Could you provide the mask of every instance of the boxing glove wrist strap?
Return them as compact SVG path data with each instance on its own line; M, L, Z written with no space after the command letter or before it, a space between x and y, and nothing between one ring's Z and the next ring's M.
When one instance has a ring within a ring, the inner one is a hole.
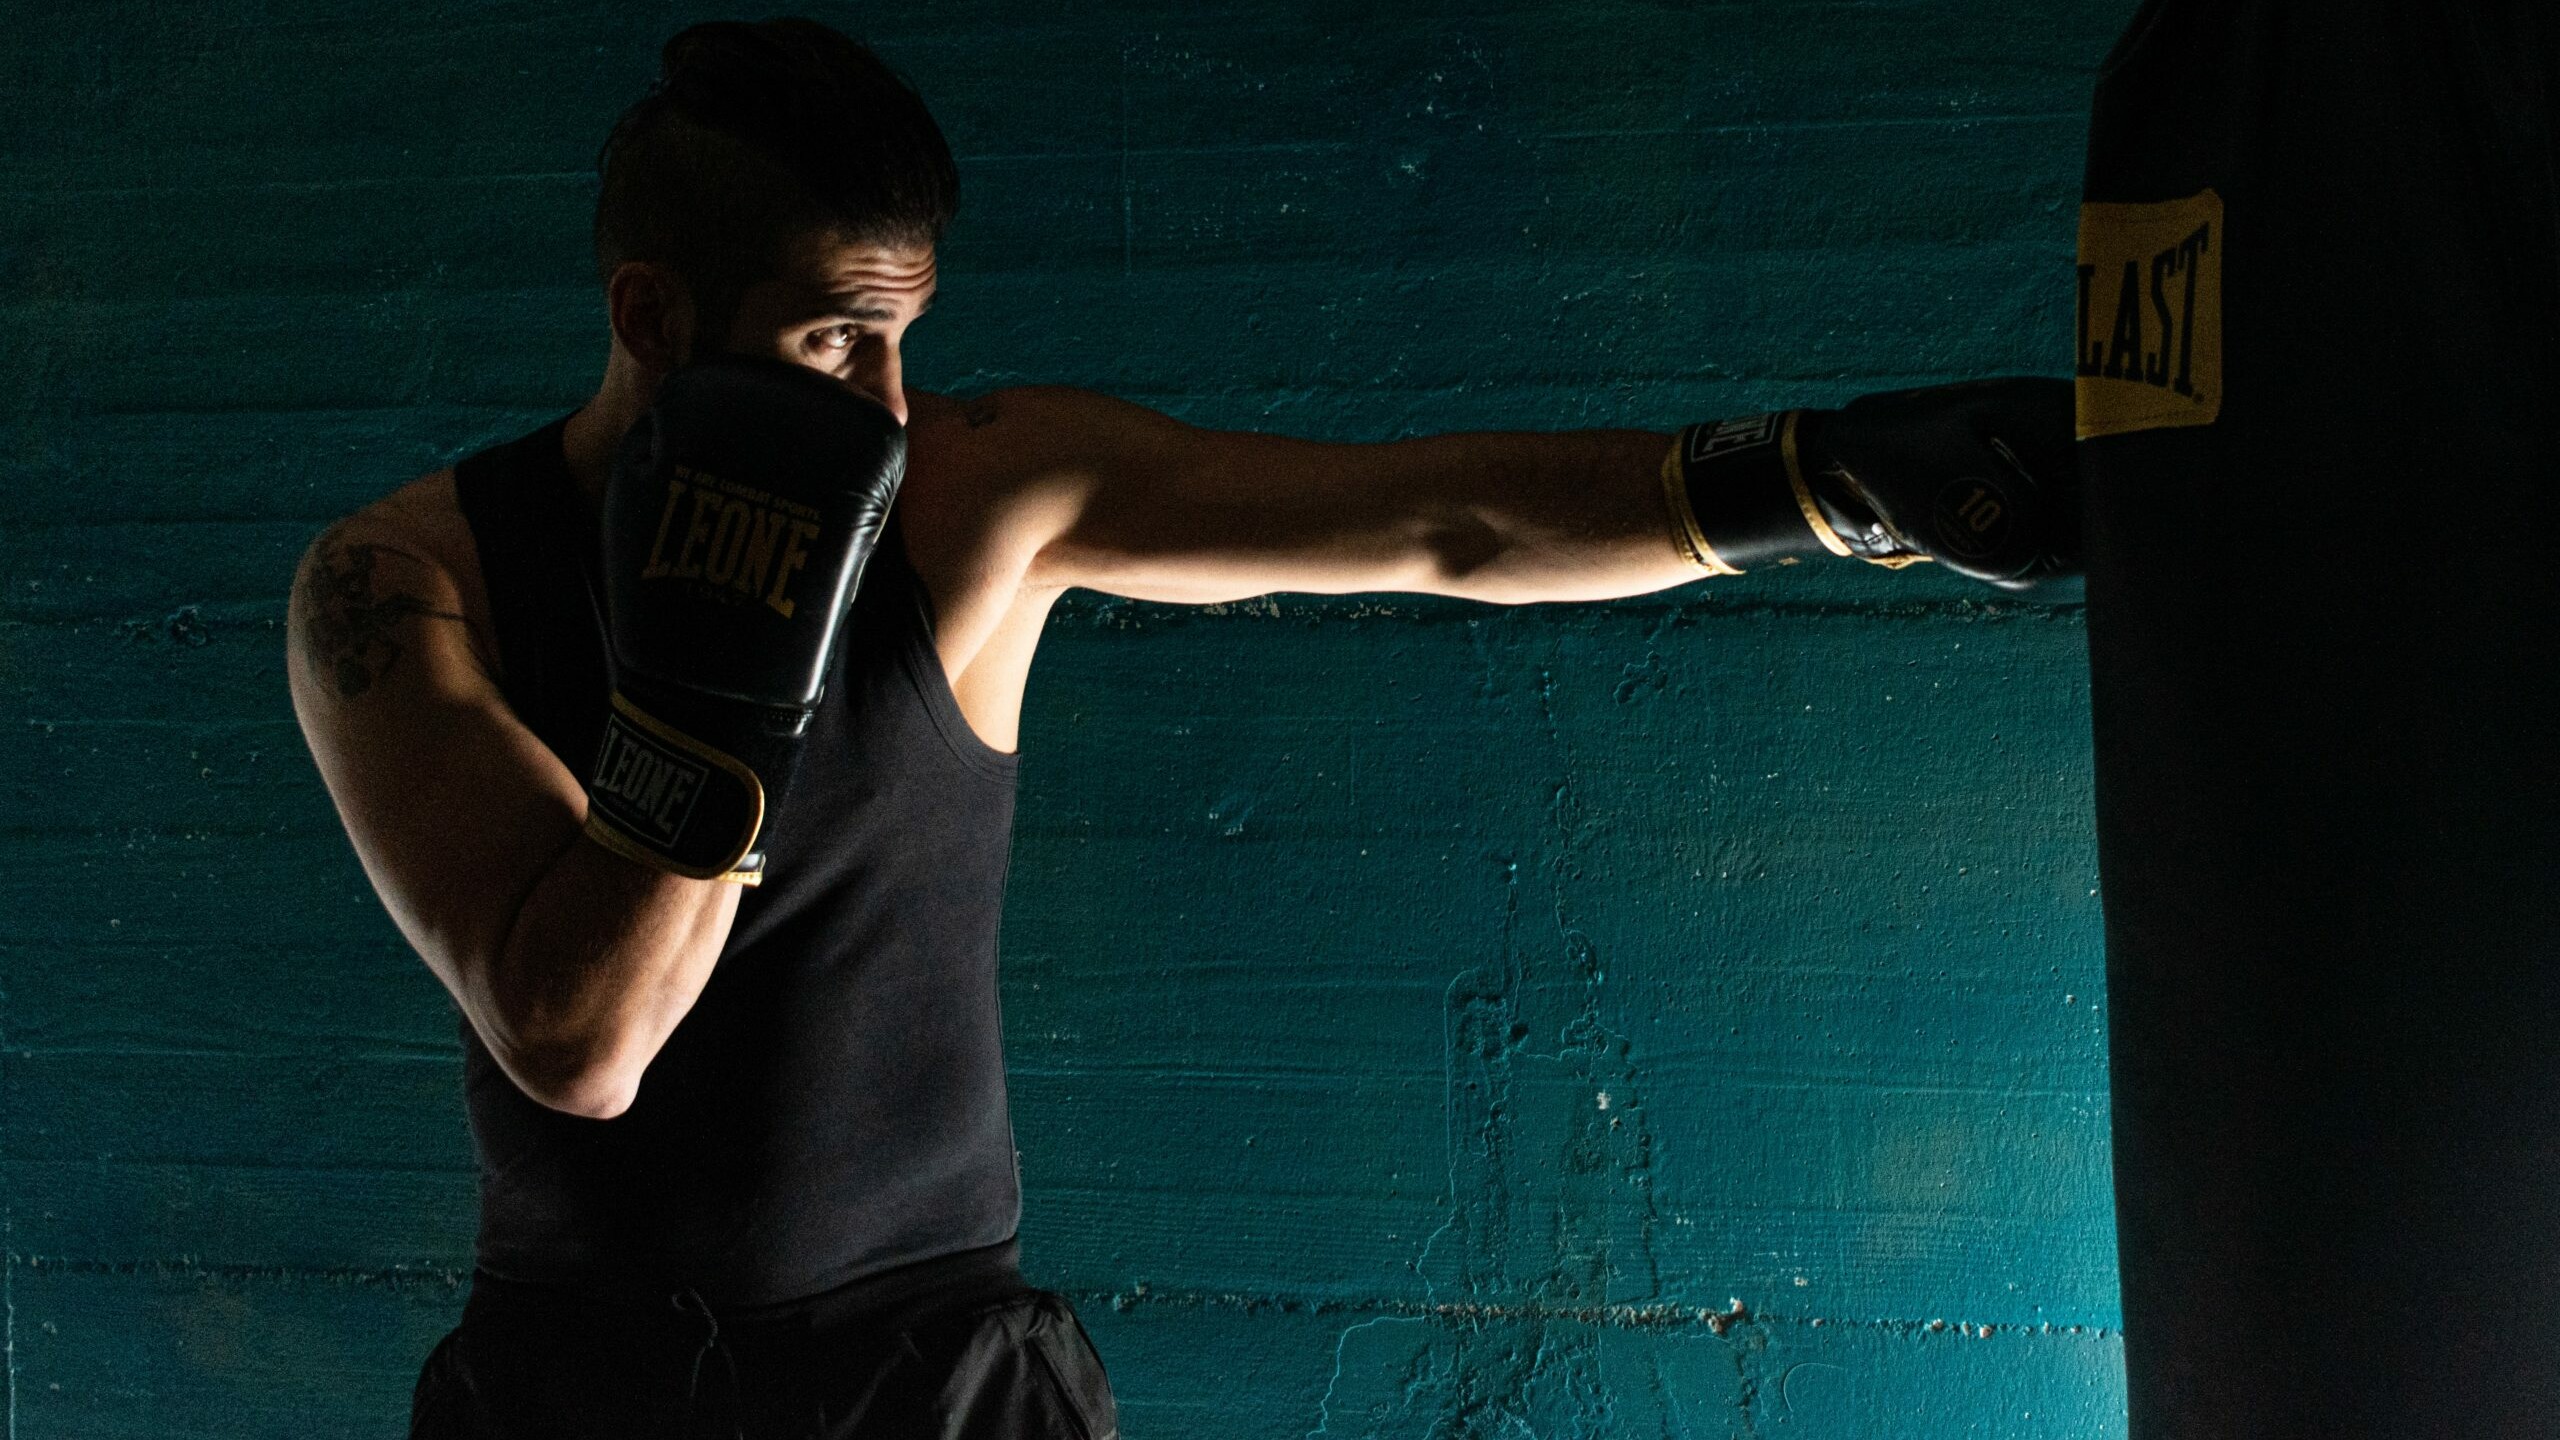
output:
M806 724L806 712L751 705L651 686L634 678L614 693L589 785L588 838L628 859L685 877L754 885L762 880L765 858L757 847L770 807L795 773Z
M1790 410L1691 425L1678 433L1662 467L1662 479L1675 547L1693 566L1710 575L1735 575L1763 563L1791 564L1804 556L1827 554L1898 568L1928 558L1898 544L1844 486L1830 485L1818 470L1809 476L1804 457L1824 411Z

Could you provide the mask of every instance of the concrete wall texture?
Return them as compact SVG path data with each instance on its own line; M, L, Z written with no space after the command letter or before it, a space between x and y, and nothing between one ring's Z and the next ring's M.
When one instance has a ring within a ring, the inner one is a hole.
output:
M2079 613L1843 564L1577 609L1287 598L1196 612L1076 598L1052 625L1030 700L1005 987L1033 1271L1078 1299L1121 1387L1130 1437L2108 1436L2121 1433L2097 908ZM318 526L414 474L571 408L600 373L603 329L583 247L594 147L693 6L288 0L0 5L0 958L0 1145L12 1437L393 1436L416 1363L459 1308L473 1216L452 1010L369 893L290 722L279 627L291 561ZM967 175L940 306L911 339L915 382L964 392L1019 381L1085 383L1211 423L1362 440L1444 429L1654 426L1984 372L2063 373L2080 146L2091 75L2131 0L1426 0L1413 4L922 2L817 11L876 42L935 103Z

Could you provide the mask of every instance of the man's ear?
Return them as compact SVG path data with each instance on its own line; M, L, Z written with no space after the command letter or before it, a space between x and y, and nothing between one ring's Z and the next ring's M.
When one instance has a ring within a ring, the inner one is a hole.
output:
M654 377L662 377L681 365L691 355L695 314L688 287L664 264L645 261L627 261L616 268L606 284L609 318L617 343Z

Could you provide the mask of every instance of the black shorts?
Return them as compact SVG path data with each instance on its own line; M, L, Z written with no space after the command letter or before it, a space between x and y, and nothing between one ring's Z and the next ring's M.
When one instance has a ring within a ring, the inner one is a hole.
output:
M411 1440L710 1440L1114 1440L1117 1410L1101 1362L1065 1299L1022 1281L1008 1245L910 1266L802 1301L716 1312L692 1293L607 1300L478 1275L459 1326L432 1351L415 1386Z

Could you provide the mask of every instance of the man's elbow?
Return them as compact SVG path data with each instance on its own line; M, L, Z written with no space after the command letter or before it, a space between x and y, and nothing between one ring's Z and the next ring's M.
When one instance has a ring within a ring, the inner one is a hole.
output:
M474 1015L475 1027L502 1071L523 1095L550 1110L590 1119L611 1119L625 1112L635 1100L642 1077L658 1046L636 1021L612 1015L562 1015L518 997L514 1003L502 992L484 995Z
M622 1056L629 1047L557 1040L545 1043L515 1045L498 1057L503 1070L522 1093L547 1109L582 1118L608 1121L626 1112L636 1098L645 1063L633 1063Z
M559 1091L533 1097L547 1108L574 1117L600 1121L612 1120L625 1113L636 1098L637 1084L617 1084Z
M666 1038L631 994L608 987L561 982L557 965L529 962L520 943L518 923L503 946L476 965L463 967L468 981L455 989L481 1039L507 1077L523 1095L548 1109L583 1118L603 1120L618 1117L634 1103L643 1074Z

